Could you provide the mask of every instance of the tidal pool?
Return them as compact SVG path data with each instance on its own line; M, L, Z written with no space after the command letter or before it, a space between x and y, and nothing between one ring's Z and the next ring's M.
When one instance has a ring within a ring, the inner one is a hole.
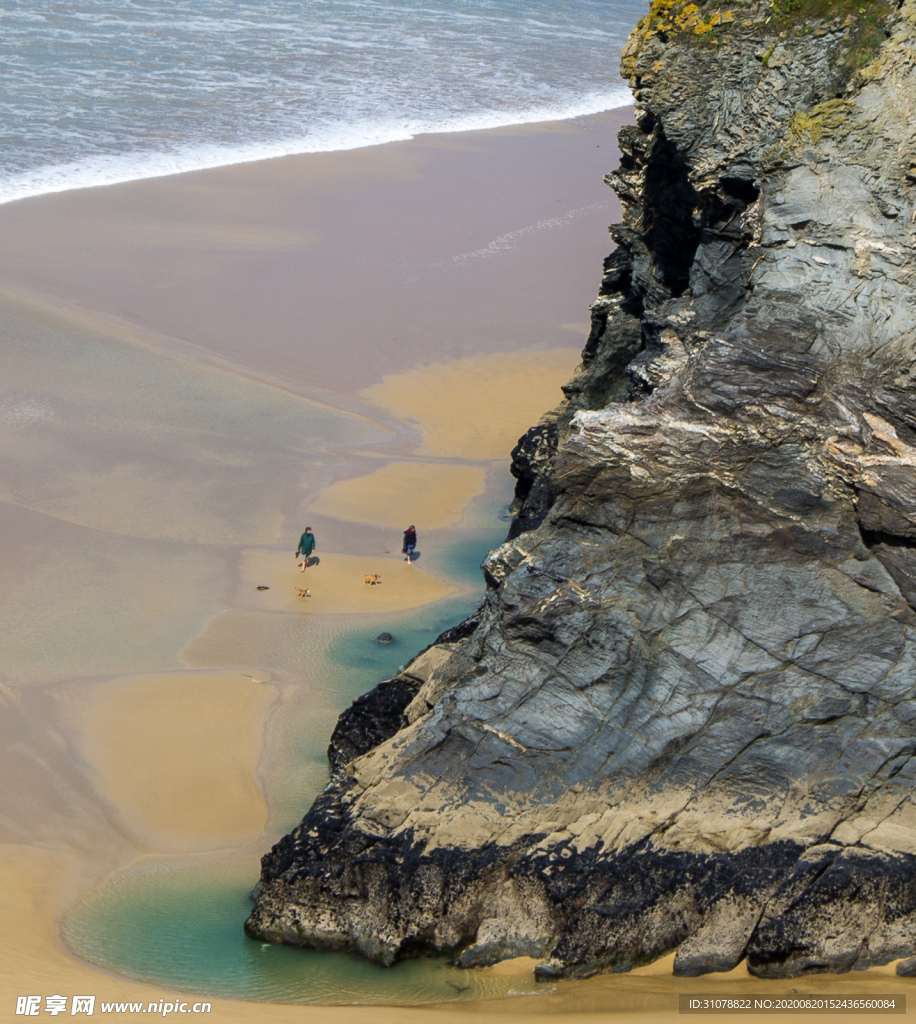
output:
M253 879L234 858L228 862L209 859L170 866L140 867L109 882L75 907L64 921L64 939L79 956L114 972L183 991L255 1001L321 1004L384 1004L407 1005L549 992L550 987L536 983L530 975L504 977L487 971L457 969L443 959L408 960L386 969L354 955L306 950L261 943L247 938L241 929L251 907L248 895Z

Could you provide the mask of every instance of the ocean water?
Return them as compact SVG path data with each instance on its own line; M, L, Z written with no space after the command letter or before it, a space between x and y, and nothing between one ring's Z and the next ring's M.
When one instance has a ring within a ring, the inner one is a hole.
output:
M8 0L0 4L0 202L46 193L296 153L341 150L408 138L421 132L443 132L572 117L625 105L631 97L618 72L621 45L647 4L640 0L389 0Z

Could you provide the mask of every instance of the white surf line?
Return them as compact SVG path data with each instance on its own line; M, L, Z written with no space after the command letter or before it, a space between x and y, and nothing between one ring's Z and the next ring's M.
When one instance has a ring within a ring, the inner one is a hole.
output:
M629 89L620 88L604 93L588 95L563 107L538 107L530 109L469 115L451 121L432 119L428 122L343 124L311 135L268 143L253 143L230 146L214 143L182 147L170 152L122 153L98 154L65 164L47 165L9 176L0 182L0 205L41 195L124 183L303 154L347 151L395 142L409 141L419 135L456 133L566 120L622 108L633 103Z

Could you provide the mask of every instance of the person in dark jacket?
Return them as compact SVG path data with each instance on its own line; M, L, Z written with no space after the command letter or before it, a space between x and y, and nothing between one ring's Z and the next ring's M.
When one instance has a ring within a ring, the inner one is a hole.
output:
M300 538L299 545L295 554L302 559L300 572L304 572L307 568L309 559L316 546L315 538L310 527L306 527L305 531Z
M403 546L402 551L406 554L408 564L411 564L411 557L417 544L417 536L415 526L411 525L404 533L403 538Z

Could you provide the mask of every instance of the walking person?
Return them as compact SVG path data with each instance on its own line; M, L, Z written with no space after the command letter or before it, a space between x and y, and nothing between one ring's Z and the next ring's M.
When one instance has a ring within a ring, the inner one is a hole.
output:
M404 533L403 538L403 546L402 551L406 554L408 564L411 564L411 557L415 549L417 541L417 536L415 526L411 525Z
M308 565L308 561L316 546L315 538L310 527L306 527L305 531L300 538L299 544L295 554L302 559L300 572L305 572Z

